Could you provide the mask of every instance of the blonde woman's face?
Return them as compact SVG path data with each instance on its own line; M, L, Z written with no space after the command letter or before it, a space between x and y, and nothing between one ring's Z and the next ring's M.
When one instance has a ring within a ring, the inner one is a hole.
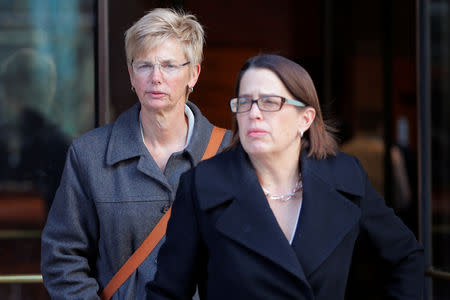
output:
M185 104L187 95L188 88L194 86L198 78L200 67L194 65L194 73L184 53L181 43L174 39L168 39L157 46L141 54L133 59L132 65L128 67L131 83L140 101L143 112L172 110Z

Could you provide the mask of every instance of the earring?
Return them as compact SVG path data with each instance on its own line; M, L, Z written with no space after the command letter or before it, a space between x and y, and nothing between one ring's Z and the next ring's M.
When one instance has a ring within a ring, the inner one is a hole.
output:
M134 92L135 92L135 90L134 86L131 86L131 91Z
M193 87L189 87L189 93L192 93L193 91Z
M300 132L300 136L303 137L304 133L301 129Z

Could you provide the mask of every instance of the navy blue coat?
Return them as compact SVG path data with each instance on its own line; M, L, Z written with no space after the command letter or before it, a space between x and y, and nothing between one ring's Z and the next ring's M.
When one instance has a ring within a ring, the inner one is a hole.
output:
M412 233L385 203L383 198L372 188L362 167L357 159L342 153L324 160L309 158L302 151L301 164L304 191L302 208L293 242L291 246L278 225L245 152L239 146L202 163L182 176L167 231L166 240L158 256L158 270L154 281L147 284L148 299L190 299L197 283L201 286L201 299L344 299L348 275L356 240L361 233L367 234L380 257L391 266L391 273L387 274L386 299L420 299L424 277L423 250Z

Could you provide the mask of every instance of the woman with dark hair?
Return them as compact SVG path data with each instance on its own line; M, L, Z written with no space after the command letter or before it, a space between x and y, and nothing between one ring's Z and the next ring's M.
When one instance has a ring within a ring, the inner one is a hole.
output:
M240 70L236 86L236 97L229 101L235 122L232 144L227 151L199 165L182 176L167 231L166 240L158 256L158 270L154 281L147 284L148 299L188 299L195 291L195 286L199 284L201 299L344 299L349 271L357 237L367 235L380 257L392 267L386 277L386 299L417 299L421 298L423 279L423 251L414 236L370 185L366 174L357 159L337 151L337 144L332 134L334 130L324 122L314 85L308 73L299 65L285 58L274 55L261 55L249 59Z

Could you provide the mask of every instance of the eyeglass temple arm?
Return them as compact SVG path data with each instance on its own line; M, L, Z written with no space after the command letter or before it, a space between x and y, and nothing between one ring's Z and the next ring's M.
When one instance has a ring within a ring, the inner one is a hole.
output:
M292 99L284 98L284 101L289 104L299 107L305 107L306 105L302 102L300 100L296 100Z

